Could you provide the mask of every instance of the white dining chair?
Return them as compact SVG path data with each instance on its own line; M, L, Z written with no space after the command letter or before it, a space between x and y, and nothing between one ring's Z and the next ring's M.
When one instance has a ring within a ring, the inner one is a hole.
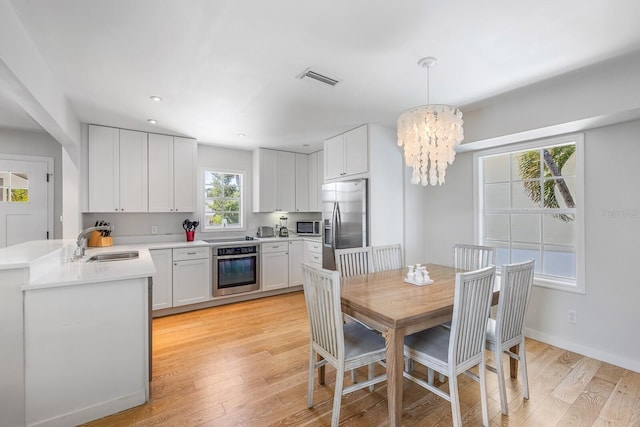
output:
M366 274L374 271L372 249L371 247L357 247L359 248L337 249L335 251L336 269L339 271L341 276L345 277L362 274Z
M494 352L495 367L487 366L490 371L497 373L498 379L498 386L502 413L508 416L508 404L506 396L505 383L502 357L502 353L506 353L509 357L519 361L522 381L522 392L525 399L529 399L524 330L524 321L533 282L535 260L524 262L504 265L502 269L498 307L495 320L489 318L486 334L486 346L487 350ZM509 349L515 345L519 345L519 354L512 353Z
M402 259L402 250L400 244L393 244L395 245L374 246L372 247L373 263L373 268L376 272L392 270L402 268L403 264Z
M338 272L315 268L307 264L303 264L303 286L309 319L311 340L309 366L308 399L308 408L313 407L314 373L316 369L328 363L336 369L336 375L331 426L336 427L339 421L341 398L345 394L386 381L386 374L373 377L373 364L385 360L385 341L381 336L356 322L343 324L340 299L340 277ZM344 387L344 372L369 364L369 377L367 381ZM320 355L323 359L318 362L316 355Z
M457 244L453 246L454 267L457 269L465 270L469 271L476 270L495 264L496 250L494 247L475 245Z
M487 393L485 375L485 336L490 310L495 279L495 265L480 270L456 274L453 314L450 330L439 326L405 337L404 356L449 377L449 394L418 377L411 372L405 372L404 376L441 397L451 402L453 425L457 427L461 426L462 420L460 408L457 375L464 373L480 383L480 389L483 425L488 427ZM468 370L478 365L478 377Z

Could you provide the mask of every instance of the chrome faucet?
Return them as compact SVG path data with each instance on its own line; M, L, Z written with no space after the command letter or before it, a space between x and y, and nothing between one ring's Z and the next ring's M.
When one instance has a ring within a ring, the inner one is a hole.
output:
M87 240L87 235L94 231L113 231L113 226L109 225L110 226L96 226L85 229L78 235L76 244L76 248L74 252L74 260L80 259L84 256L86 248Z

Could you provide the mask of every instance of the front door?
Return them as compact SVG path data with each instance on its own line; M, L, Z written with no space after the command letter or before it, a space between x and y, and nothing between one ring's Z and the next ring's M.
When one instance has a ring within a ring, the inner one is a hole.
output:
M7 157L0 158L0 247L5 247L32 240L41 240L50 238L53 230L49 233L49 221L52 216L52 209L49 197L48 175L54 159L48 158L34 157L33 160L25 156L17 156L13 158Z

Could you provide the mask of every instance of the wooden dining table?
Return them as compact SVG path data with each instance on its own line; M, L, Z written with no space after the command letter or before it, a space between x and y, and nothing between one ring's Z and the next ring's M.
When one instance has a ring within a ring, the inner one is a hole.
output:
M403 356L404 336L430 328L452 319L455 282L456 269L436 264L425 264L433 283L420 286L404 282L407 269L400 269L341 278L341 299L342 311L381 332L386 342L387 389L390 426L400 426L402 411L402 388L404 360ZM497 304L499 289L494 289L493 304Z

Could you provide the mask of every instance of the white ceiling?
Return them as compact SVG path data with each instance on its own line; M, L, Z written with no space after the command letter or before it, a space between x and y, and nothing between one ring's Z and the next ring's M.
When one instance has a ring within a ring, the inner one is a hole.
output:
M489 97L640 49L640 3L636 0L540 0L536 1L416 0L325 0L317 3L301 0L179 0L12 0L13 7L82 122L190 136L202 142L251 149L258 146L308 151L318 147L322 140L368 121L393 126L399 114L406 109L426 103L426 72L416 65L421 56L436 56L439 63L431 70L430 101L463 107ZM307 67L340 80L333 88L295 77ZM164 99L156 104L148 98L154 94ZM147 118L158 119L158 125L147 124Z

